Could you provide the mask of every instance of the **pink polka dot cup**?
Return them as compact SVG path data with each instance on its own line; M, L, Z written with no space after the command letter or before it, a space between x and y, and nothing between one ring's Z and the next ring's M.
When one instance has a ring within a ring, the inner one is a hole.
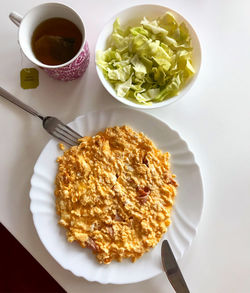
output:
M9 17L19 28L18 37L18 41L21 48L26 57L32 62L44 70L51 77L58 80L69 81L81 77L88 67L90 55L88 44L86 40L84 24L80 16L71 8L65 5L58 3L46 3L35 7L25 14L23 17L15 12L10 13ZM36 57L33 52L31 44L32 35L35 29L39 24L47 19L56 17L64 18L74 23L82 33L82 44L77 54L72 59L65 63L58 65L49 65L41 63Z

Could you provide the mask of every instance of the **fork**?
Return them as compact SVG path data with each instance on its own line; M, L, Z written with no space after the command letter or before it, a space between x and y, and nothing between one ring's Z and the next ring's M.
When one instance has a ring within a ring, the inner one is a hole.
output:
M1 96L24 110L37 117L41 119L43 124L43 128L50 134L54 137L63 142L71 146L78 145L79 143L78 139L82 138L82 136L72 129L56 118L51 116L43 116L31 107L25 104L0 86L0 96Z

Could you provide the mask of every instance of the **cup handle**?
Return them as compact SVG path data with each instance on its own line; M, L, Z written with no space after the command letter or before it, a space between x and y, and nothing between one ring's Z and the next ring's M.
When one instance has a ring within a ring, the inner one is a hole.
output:
M16 12L11 12L9 15L10 20L16 25L19 27L21 22L23 18L21 15Z

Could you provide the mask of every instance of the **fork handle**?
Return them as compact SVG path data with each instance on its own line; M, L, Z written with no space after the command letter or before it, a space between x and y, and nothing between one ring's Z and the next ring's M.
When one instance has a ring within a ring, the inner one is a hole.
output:
M18 106L24 110L35 116L39 117L42 121L44 118L44 117L31 107L25 104L21 101L19 100L14 96L0 86L0 96L8 100L14 104Z

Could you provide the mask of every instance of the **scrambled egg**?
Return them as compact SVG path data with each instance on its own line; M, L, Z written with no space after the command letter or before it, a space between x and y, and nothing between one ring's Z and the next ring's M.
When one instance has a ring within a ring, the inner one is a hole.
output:
M170 215L176 193L177 184L174 176L170 171L169 159L170 155L157 149L153 142L142 133L137 132L127 126L116 126L105 130L92 137L83 137L78 146L74 146L64 152L62 156L58 158L58 169L55 192L56 200L56 209L60 218L59 223L67 229L67 238L69 242L78 241L82 247L87 247L91 249L99 262L107 264L114 260L120 261L124 258L129 258L133 262L156 245L166 231L170 223Z

